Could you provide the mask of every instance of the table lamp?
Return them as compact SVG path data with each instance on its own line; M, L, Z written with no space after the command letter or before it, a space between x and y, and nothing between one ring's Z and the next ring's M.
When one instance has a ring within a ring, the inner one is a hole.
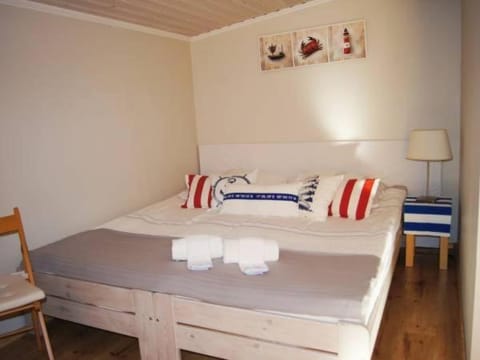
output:
M407 159L412 160L425 161L427 162L426 175L426 188L425 195L418 198L419 201L430 202L435 202L436 197L429 194L430 173L430 161L443 161L452 159L452 155L447 130L445 129L415 129L410 132L408 147Z

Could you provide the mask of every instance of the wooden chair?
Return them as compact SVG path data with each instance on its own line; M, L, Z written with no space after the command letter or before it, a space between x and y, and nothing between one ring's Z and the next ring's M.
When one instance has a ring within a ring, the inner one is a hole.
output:
M38 347L42 350L41 334L42 334L49 359L54 359L47 331L44 317L41 308L41 302L45 297L45 293L40 289L36 287L24 231L19 210L18 208L14 208L12 215L0 217L0 235L14 234L17 233L20 241L20 247L22 255L26 278L20 275L0 275L0 318L13 316L15 314L31 311L33 327L27 326L18 330L1 335L0 338L17 334L34 329L35 334Z

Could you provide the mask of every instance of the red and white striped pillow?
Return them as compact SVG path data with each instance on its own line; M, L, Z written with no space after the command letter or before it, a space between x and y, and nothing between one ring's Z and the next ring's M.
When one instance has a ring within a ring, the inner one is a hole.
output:
M344 181L337 190L335 197L329 207L329 216L333 216L358 220L364 219L369 216L374 198L380 183L380 179L368 178L363 179L348 179Z
M188 195L185 203L180 207L185 208L208 208L212 207L212 192L211 181L209 176L203 175L199 175L192 174L184 176L188 190Z

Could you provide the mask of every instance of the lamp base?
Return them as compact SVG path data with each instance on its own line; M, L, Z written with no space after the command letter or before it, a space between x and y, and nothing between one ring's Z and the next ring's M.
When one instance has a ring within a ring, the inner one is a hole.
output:
M418 202L429 203L435 203L438 197L434 196L431 196L425 195L423 196L418 196L417 199Z

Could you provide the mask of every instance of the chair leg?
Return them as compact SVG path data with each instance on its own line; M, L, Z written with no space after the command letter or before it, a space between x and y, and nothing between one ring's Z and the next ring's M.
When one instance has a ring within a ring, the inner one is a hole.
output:
M37 310L32 310L31 315L32 319L32 323L36 339L38 349L41 351L43 350L42 342L41 337L41 330L40 326L39 321Z
M43 335L44 340L49 360L54 360L54 358L50 342L49 336L47 330L45 321L44 316L41 310L38 311L38 316Z

